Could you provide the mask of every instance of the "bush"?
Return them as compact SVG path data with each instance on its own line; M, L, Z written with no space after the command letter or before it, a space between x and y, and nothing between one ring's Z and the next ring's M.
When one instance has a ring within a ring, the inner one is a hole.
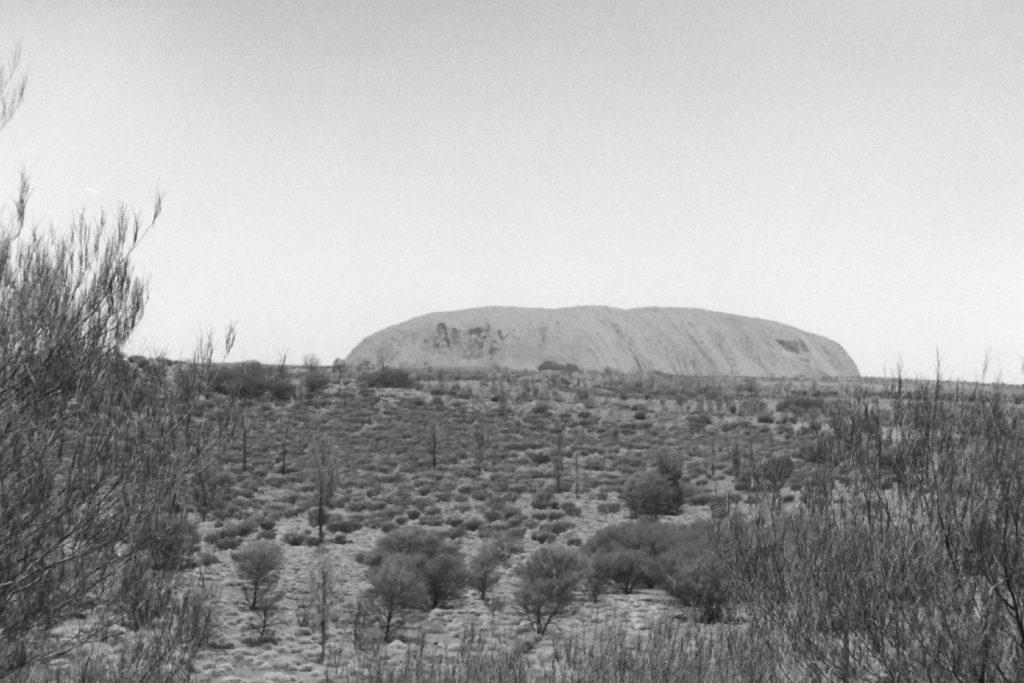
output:
M680 487L675 485L658 470L649 469L632 475L626 482L620 495L623 501L634 516L647 516L674 515L678 513L684 501L684 494Z
M315 393L327 386L331 383L331 378L326 372L320 371L313 371L306 373L303 377L303 382L307 390L311 393Z
M555 498L555 491L553 487L545 486L535 493L531 500L531 505L534 509L541 510L557 507L557 501Z
M700 611L700 620L705 623L715 623L722 620L728 599L725 581L725 570L712 548L711 539L712 525L707 522L696 522L678 528L671 546L657 557L656 564L658 569L657 584L669 594L689 606L697 607Z
M404 526L390 531L378 540L372 557L368 560L371 565L378 565L390 556L401 555L414 559L417 572L425 588L426 601L424 606L432 608L444 607L463 590L467 579L464 559L456 544L436 533L417 526Z
M267 384L267 389L273 398L277 400L289 400L295 396L295 384L288 377L276 377L269 380Z
M246 361L236 365L218 365L214 371L211 380L211 389L215 392L240 398L255 398L264 394L268 387L268 375L262 364L257 361Z
M600 529L584 544L584 551L591 561L591 574L594 581L615 583L625 593L631 593L640 582L650 587L659 587L685 602L710 609L714 607L720 611L725 602L723 590L716 603L711 592L712 586L706 586L707 595L701 592L701 581L709 582L715 576L699 574L706 567L712 567L721 575L721 568L714 565L710 542L710 525L705 522L684 525L664 523L648 519L616 524Z

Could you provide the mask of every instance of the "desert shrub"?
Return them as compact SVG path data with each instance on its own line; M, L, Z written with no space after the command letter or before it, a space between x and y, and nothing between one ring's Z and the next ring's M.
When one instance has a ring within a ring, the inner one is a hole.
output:
M218 365L211 375L210 387L214 392L241 398L255 398L264 394L267 389L268 374L262 364L257 361L247 361L234 365Z
M535 493L531 500L531 505L534 509L541 510L552 508L557 506L557 501L555 497L555 491L553 487L545 486Z
M321 371L314 371L305 373L302 379L303 383L308 391L312 393L319 391L327 386L331 383L331 379L328 373Z
M378 540L374 550L374 557L369 560L371 564L378 564L388 557L394 555L402 555L416 560L416 569L425 588L426 603L422 606L433 608L444 607L461 592L466 582L465 561L457 545L436 533L417 526L407 526L391 530Z
M217 535L212 544L219 550L233 550L239 547L243 543L243 539L241 537L233 535Z
M680 486L676 485L657 470L650 469L631 475L624 485L620 497L634 516L648 516L671 515L677 514L683 503L684 494Z
M674 567L675 559L694 557L703 558L710 553L708 529L706 524L683 525L663 523L649 518L612 525L598 530L583 546L584 553L591 559L591 572L606 581L616 584L626 593L631 592L640 581L649 587L666 587L666 571ZM678 570L674 576L680 577L685 573L684 568Z
M582 515L582 511L576 504L571 501L566 501L560 504L560 508L566 515L573 516L577 517Z
M284 556L281 547L272 541L258 540L249 543L244 547L231 555L236 565L236 569L243 583L243 589L251 609L256 610L260 602L261 595L272 591L276 585L279 578L280 572L284 565Z
M233 536L246 537L253 533L259 525L257 519L253 517L248 517L241 520L233 520L224 525L222 529L223 536Z
M621 509L621 503L617 501L612 501L610 502L606 502L598 503L597 507L597 511L602 514L613 514L619 512Z
M704 428L712 423L712 418L708 415L701 413L687 415L686 421L689 428L692 433L698 433L704 430Z
M516 570L520 582L515 594L515 601L536 633L543 635L553 619L567 610L577 598L576 593L587 571L587 562L577 549L559 545L542 545Z
M553 542L556 538L556 534L549 529L541 528L531 533L530 537L539 544L544 544Z
M711 544L711 525L706 522L696 522L678 528L670 547L657 556L657 585L684 604L698 608L703 623L714 623L722 620L728 599L724 569Z
M349 517L342 516L332 513L329 517L326 527L330 532L341 532L347 534L357 531L363 527L359 520ZM414 519L413 515L414 511L418 516L418 511L412 510L408 512L408 517Z
M290 378L283 376L276 376L271 378L267 382L267 390L274 399L282 401L289 400L295 396L296 390L295 386Z
M573 523L565 519L560 519L558 520L551 521L543 526L543 528L556 535L560 534L572 528Z
M377 388L411 388L415 386L415 382L408 371L398 368L384 367L376 371L364 375L360 378L367 386Z
M298 546L304 544L306 536L302 533L298 531L290 531L283 534L282 540L290 546Z

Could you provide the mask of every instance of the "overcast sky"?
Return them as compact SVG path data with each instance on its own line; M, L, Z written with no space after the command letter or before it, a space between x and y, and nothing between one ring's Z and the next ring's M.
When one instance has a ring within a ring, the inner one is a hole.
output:
M74 212L127 203L147 212L158 187L165 194L164 214L138 253L137 268L151 283L149 306L132 348L187 357L200 330L238 321L236 360L345 356L365 335L419 314L486 305L557 307L585 304L694 307L777 320L839 341L866 375L892 373L900 357L909 376L932 374L937 351L948 374L976 380L987 351L1005 381L1020 383L1024 340L1024 4L1018 0L813 0L406 2L61 2L5 0L0 5L0 51L20 45L29 84L25 104L0 136L0 197L14 197L20 168L27 168L34 184L32 220L66 226Z

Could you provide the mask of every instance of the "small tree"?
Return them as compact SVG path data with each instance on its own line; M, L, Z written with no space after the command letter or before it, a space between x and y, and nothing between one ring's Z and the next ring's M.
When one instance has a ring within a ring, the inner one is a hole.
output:
M560 431L557 436L556 443L552 450L552 456L551 458L555 483L555 492L562 492L562 480L564 469L564 443L565 439L564 432Z
M309 448L312 461L311 468L311 477L315 486L314 497L314 520L318 528L318 538L321 544L324 539L324 529L338 483L338 473L336 452L332 444L325 437L319 437L314 439Z
M418 558L414 556L398 553L385 556L378 567L371 568L367 576L372 587L364 596L364 609L370 609L380 628L385 642L389 640L394 618L400 609L417 607L422 604L426 598L426 587L422 576L418 569Z
M438 425L436 420L432 420L429 425L427 437L427 448L430 455L432 468L436 469L437 465L438 439Z
M278 623L280 602L282 596L273 588L269 588L262 591L251 606L254 613L249 623L249 629L253 635L246 640L250 644L259 644L276 641L274 626Z
M520 583L515 595L516 603L526 616L536 633L542 636L553 619L567 610L576 599L576 592L587 571L587 562L576 549L560 545L546 544L539 547L517 571Z
M474 441L474 454L479 473L483 474L486 453L487 439L486 433L482 425L478 421L474 423L473 431Z
M320 658L321 662L325 661L330 624L333 614L335 599L335 573L330 557L322 545L317 550L316 559L309 573L307 601L304 606L312 611L315 628L319 631L321 649Z
M480 546L477 551L470 560L468 570L468 582L479 593L481 600L486 602L489 589L495 585L500 577L502 566L507 559L507 555L494 540L486 540Z
M258 609L261 593L271 592L277 584L284 561L283 551L276 542L268 540L257 540L247 544L232 555L239 575L243 582L243 590L250 608L254 610Z

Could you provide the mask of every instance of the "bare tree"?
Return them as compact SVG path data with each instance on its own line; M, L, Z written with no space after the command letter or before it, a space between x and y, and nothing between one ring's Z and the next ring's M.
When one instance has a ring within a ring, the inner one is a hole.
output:
M431 459L432 468L436 469L437 465L438 441L438 425L436 420L432 420L429 425L427 437L427 446Z
M321 650L320 656L321 662L326 661L327 648L330 624L334 614L334 608L337 597L335 591L336 578L333 564L325 546L319 546L317 550L315 561L309 571L307 597L309 610L319 633Z
M483 427L478 420L473 426L474 446L474 454L479 473L482 474L484 469L484 465L486 458L487 436Z
M326 437L316 436L309 447L311 457L310 474L315 486L314 496L315 516L314 520L318 527L318 538L321 544L324 539L324 529L338 483L338 472L337 457L335 448Z
M564 448L565 438L564 431L560 430L557 436L555 445L552 450L552 454L551 458L555 483L555 492L562 492L562 479L564 471Z

